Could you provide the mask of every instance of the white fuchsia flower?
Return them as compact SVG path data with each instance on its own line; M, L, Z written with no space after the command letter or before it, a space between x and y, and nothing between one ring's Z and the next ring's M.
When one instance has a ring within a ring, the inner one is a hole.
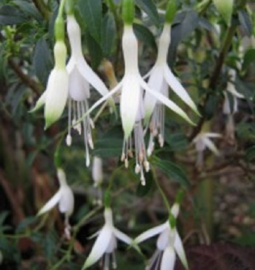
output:
M221 136L222 135L218 133L206 132L201 132L193 139L192 143L196 145L195 146L197 153L197 167L200 168L202 167L204 158L203 153L207 147L209 149L217 156L220 155L219 151L212 140L210 139L213 138L220 138Z
M199 115L195 104L179 81L172 72L167 63L167 55L171 40L171 24L166 22L163 29L162 33L159 39L158 54L156 62L152 69L148 74L149 78L148 83L149 87L154 91L163 95L168 98L169 94L169 87L196 113ZM148 149L148 154L150 155L153 149L154 143L154 137L158 136L159 143L162 148L164 141L164 128L165 108L163 103L153 96L152 96L150 92L146 92L145 97L145 122L148 123L151 116L152 116L149 127L151 132L150 137L150 141Z
M47 128L60 118L64 110L66 104L68 93L68 74L66 68L66 64L65 64L67 52L65 44L62 40L55 42L54 51L55 65L49 76L45 92L42 95L38 100L35 106L31 112L33 112L45 105L44 113L45 121L45 128Z
M234 115L238 110L238 99L242 99L245 97L237 91L235 86L236 74L236 70L230 68L229 73L230 80L228 81L226 91L224 91L224 96L223 113L227 115L226 132L226 136L230 141L234 141L235 137L235 126ZM232 107L229 95L232 97L233 101Z
M49 211L58 204L59 210L60 212L65 214L66 222L66 226L70 225L69 224L68 220L71 215L72 215L74 208L74 195L72 190L68 184L66 180L66 176L64 171L60 168L58 168L57 171L58 179L60 186L60 187L56 194L42 207L38 213L38 215L44 214L45 213Z
M103 260L103 270L110 269L110 264L111 262L114 269L117 267L115 255L115 250L117 247L117 239L118 239L130 246L132 239L114 227L113 221L112 212L111 208L106 207L104 213L105 223L103 227L99 232L95 243L82 269L82 270L86 269L97 262L101 257Z
M87 113L89 109L88 100L90 97L90 84L103 96L109 92L105 85L95 72L90 68L85 59L82 52L81 36L81 32L80 27L75 19L74 15L67 15L67 31L70 43L71 49L71 56L69 61L67 65L67 69L69 76L69 87L68 91L69 95L68 100L68 134L66 140L67 145L70 146L72 142L71 131L71 127L77 130L80 135L83 133L85 148L86 167L90 165L89 148L94 149L91 130L94 126L93 121ZM77 120L82 118L82 123L76 123ZM114 106L112 100L110 100L112 106Z
M193 124L185 112L161 93L152 90L140 75L138 64L138 42L133 30L132 24L134 13L134 5L133 1L125 0L123 4L124 30L122 38L122 48L124 57L125 71L124 76L117 86L110 91L111 92L103 97L91 107L91 111L108 98L115 94L116 92L121 91L120 102L120 110L123 132L124 130L124 140L122 156L121 160L125 161L125 165L128 166L128 157L132 152L132 131L134 130L136 166L135 168L136 173L140 172L142 184L145 184L143 168L147 171L149 170L149 165L147 158L144 142L144 136L141 121L144 117L144 110L143 97L144 91L148 92L155 98L164 104L182 117L188 122ZM125 11L130 14L125 15Z
M176 252L186 270L189 269L187 260L181 239L175 226L171 226L170 221L168 220L163 224L155 227L146 231L134 239L134 243L138 244L152 237L159 235L157 241L157 249L145 270L170 270L174 269L175 260L176 260L175 252ZM179 204L175 203L171 209L171 215L175 220L179 212Z

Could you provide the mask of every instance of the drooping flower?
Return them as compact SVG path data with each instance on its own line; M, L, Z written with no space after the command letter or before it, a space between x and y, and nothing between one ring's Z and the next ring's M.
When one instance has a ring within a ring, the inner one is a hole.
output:
M132 241L132 239L114 227L113 221L112 212L111 208L106 207L104 213L105 223L103 227L99 232L95 243L82 269L82 270L86 269L97 262L101 258L103 258L103 269L110 269L109 266L111 262L114 269L117 267L115 255L115 250L117 247L117 239L118 239L127 244L130 245Z
M49 211L58 204L59 210L60 212L65 214L65 231L68 236L70 227L69 222L69 218L72 214L74 209L74 197L72 189L71 189L66 180L66 176L64 170L58 167L57 172L58 179L60 186L60 187L56 194L42 207L38 213L38 215L44 214L45 213Z
M124 30L122 38L122 46L125 68L124 76L117 86L110 91L111 92L103 97L91 107L91 111L105 100L119 91L121 91L120 102L120 110L123 132L124 130L124 139L122 155L122 160L125 161L125 165L128 166L128 156L132 156L132 132L134 131L136 166L136 173L140 172L142 184L145 184L144 173L144 168L147 172L149 169L149 165L147 158L144 141L144 136L141 121L144 117L143 95L145 90L158 100L167 106L190 123L193 124L185 112L174 103L162 94L156 91L153 91L143 79L140 74L138 64L138 42L133 31L134 5L133 1L129 0L125 0L123 4Z
M47 128L60 118L62 114L66 104L68 93L68 74L66 68L66 61L67 51L65 43L65 34L63 14L63 6L64 2L61 2L57 17L54 26L55 34L54 57L55 65L49 76L46 89L42 95L37 102L34 108L31 112L33 112L37 110L45 104L44 117L45 115L45 128Z
M171 40L171 23L166 19L162 33L159 39L158 52L157 60L155 64L149 73L148 86L153 90L158 93L160 93L166 97L170 96L169 95L168 91L169 86L180 98L183 101L196 113L199 115L195 104L179 81L172 72L167 63L167 55ZM150 140L148 150L149 156L152 152L154 147L154 139L157 135L160 147L162 147L164 143L164 128L165 108L163 103L155 98L155 96L152 96L150 92L146 92L145 97L145 123L149 123L150 118L151 116L151 120L149 125L150 131ZM170 1L166 16L167 17L169 12L172 12L172 1Z
M64 110L66 104L68 93L68 75L65 62L67 53L65 44L62 40L55 42L54 51L55 65L49 76L45 92L42 95L38 100L35 106L31 112L33 112L45 105L44 113L45 121L45 128L47 128L60 118Z
M93 157L92 168L92 178L94 182L94 186L96 190L96 194L95 197L96 197L94 202L99 205L102 205L102 192L101 185L103 181L103 164L102 159L96 156Z
M229 142L233 143L235 140L235 128L234 115L238 110L238 99L242 99L245 97L237 91L235 85L236 75L236 71L233 69L229 69L229 74L230 80L228 81L226 91L224 91L224 98L225 96L223 107L223 113L227 115L226 132L226 137ZM231 103L229 95L230 95L233 101L233 106L231 106Z
M146 269L147 270L170 270L174 269L175 259L176 258L175 253L176 252L186 270L189 269L188 264L182 242L177 230L175 226L171 225L171 222L168 220L163 224L155 227L146 231L134 239L134 243L138 244L154 236L159 235L157 241L157 249L150 261ZM175 203L172 207L170 216L176 219L178 215L179 211L179 204Z
M199 169L201 169L203 165L204 158L203 154L206 148L210 149L217 157L220 154L219 151L211 139L212 138L220 138L221 136L222 135L218 133L206 132L200 132L193 140L192 142L193 144L194 142L197 153L197 160L196 164Z
M71 133L71 129L72 125L77 130L80 135L83 133L85 147L85 151L86 165L90 166L89 148L93 149L92 130L91 130L94 126L93 122L89 115L90 114L86 114L89 108L88 101L90 97L90 84L103 96L109 92L105 85L95 72L90 68L85 59L82 52L81 36L81 32L80 27L75 18L71 13L67 17L67 31L70 43L71 49L71 56L69 61L67 65L67 70L69 75L68 100L68 134L66 140L67 145L71 146L72 140ZM82 120L82 124L75 122L83 116L81 115L86 115ZM113 107L112 100L109 101Z

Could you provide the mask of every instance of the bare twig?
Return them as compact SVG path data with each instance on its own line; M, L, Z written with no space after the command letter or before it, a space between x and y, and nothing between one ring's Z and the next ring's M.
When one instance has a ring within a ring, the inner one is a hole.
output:
M41 86L29 76L25 74L19 66L13 59L9 59L8 62L10 67L12 68L22 81L25 84L29 87L35 92L39 95L41 94L42 90L43 90Z

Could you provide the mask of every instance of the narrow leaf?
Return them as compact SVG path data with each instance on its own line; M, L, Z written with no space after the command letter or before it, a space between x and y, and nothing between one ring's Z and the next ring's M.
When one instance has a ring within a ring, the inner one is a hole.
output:
M153 22L154 24L155 22L156 26L159 26L160 22L160 21L156 6L155 5L152 0L135 0L136 3L138 7L146 13Z
M82 16L85 21L88 30L91 35L97 42L99 45L101 42L101 37L102 17L102 4L101 0L80 0L79 4L79 8L81 16Z

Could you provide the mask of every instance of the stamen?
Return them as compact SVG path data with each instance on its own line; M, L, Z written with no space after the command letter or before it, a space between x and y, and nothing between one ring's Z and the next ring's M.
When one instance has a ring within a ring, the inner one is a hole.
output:
M71 100L69 97L68 102L68 134L66 138L66 143L69 147L70 146L72 142L71 133L71 125L72 107Z
M107 252L105 255L104 265L103 266L103 270L109 270L110 258L110 256Z
M115 252L116 251L113 251L112 256L112 265L113 269L117 269L116 257Z

